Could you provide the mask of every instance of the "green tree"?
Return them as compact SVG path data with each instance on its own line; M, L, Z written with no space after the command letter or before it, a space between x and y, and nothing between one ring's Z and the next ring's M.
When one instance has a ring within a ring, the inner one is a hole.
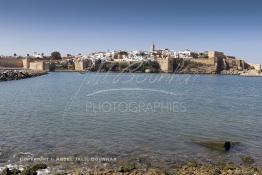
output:
M119 63L119 65L120 69L124 69L128 67L128 63L124 62L123 62Z
M62 59L60 52L55 51L51 53L51 59L56 60Z
M192 52L190 55L194 58L198 58L199 56L199 54L198 53Z

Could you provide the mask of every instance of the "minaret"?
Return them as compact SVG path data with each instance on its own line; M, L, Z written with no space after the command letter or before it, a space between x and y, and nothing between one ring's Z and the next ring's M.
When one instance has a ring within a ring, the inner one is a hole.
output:
M155 44L153 43L151 47L151 52L154 52L155 50Z

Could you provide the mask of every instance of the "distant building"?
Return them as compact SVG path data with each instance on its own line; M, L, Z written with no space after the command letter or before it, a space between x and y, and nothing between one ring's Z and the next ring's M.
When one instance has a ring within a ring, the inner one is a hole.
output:
M255 70L260 71L261 71L261 64L250 64L250 66L254 67Z
M189 49L187 49L183 51L174 52L175 59L176 58L186 58L187 59L192 58L191 52L192 53Z
M44 54L39 54L41 53L34 52L32 56L34 58L43 58L44 56Z

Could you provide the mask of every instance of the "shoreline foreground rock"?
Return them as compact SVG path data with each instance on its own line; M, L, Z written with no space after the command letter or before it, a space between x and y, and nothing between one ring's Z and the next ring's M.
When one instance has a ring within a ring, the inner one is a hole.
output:
M262 73L258 71L254 70L250 70L248 71L243 72L239 75L241 76L248 77L262 77Z
M195 161L188 161L187 163L180 165L175 165L169 168L165 168L157 167L158 168L150 167L142 167L138 165L134 164L128 164L113 168L114 167L100 167L90 168L86 166L78 167L71 168L66 170L63 168L58 169L43 163L35 164L36 165L27 166L21 169L14 169L6 168L0 171L0 175L47 175L51 174L60 175L96 175L156 175L165 175L169 174L180 175L231 175L260 175L262 172L262 167L257 167L250 165L236 165L232 163L228 163L222 162L215 164L211 164L207 165L201 164Z
M6 81L17 80L29 78L43 75L44 75L48 73L45 71L39 71L23 70L6 70L8 71L3 71L1 72L0 70L0 82L2 81Z

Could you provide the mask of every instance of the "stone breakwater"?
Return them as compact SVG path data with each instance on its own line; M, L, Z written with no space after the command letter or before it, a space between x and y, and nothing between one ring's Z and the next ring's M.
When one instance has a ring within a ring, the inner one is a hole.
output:
M4 81L17 80L29 78L43 75L47 74L47 72L42 71L38 71L22 70L15 70L1 71L0 69L0 81Z

